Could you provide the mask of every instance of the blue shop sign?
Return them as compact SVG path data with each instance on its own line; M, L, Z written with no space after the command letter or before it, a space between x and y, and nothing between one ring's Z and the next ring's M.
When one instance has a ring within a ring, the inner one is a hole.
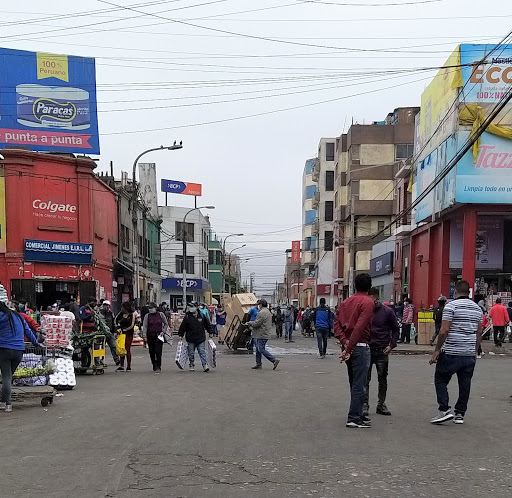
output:
M394 252L389 252L370 260L370 276L375 277L390 274L393 270L393 260Z
M89 244L66 242L47 241L39 240L25 239L25 261L36 262L58 263L79 264L91 264L93 252L93 244Z
M167 278L162 280L162 289L183 289L183 279L173 278ZM197 289L203 289L203 283L202 279L187 279L187 288L192 290Z

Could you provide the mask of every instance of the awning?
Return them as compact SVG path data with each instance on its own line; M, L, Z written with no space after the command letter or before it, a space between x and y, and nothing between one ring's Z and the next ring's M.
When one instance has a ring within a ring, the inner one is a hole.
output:
M134 272L133 268L130 264L123 261L117 258L115 259L115 263L116 263L128 270L132 273Z

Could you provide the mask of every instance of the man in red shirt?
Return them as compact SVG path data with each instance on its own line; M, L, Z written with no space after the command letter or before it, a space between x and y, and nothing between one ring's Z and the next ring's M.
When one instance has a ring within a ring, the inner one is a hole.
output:
M358 274L355 279L355 285L356 293L341 303L338 308L334 325L334 333L341 343L343 350L340 358L347 363L348 374L351 393L351 401L346 426L350 428L367 428L371 427L370 421L363 416L363 405L366 389L367 375L369 370L371 355L369 344L371 326L374 309L374 300L367 295L371 287L371 279L370 274Z
M489 313L489 317L491 318L493 327L494 342L497 347L501 347L504 339L505 333L505 326L510 323L508 312L506 307L501 304L501 298L498 297L496 300L496 304L492 307Z

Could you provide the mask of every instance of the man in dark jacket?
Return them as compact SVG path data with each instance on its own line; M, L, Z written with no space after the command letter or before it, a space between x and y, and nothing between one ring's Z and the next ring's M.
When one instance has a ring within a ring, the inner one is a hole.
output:
M441 295L438 299L438 306L434 308L434 314L435 330L434 334L431 339L431 346L433 346L439 334L442 324L442 316L445 305L447 301L446 297Z
M206 334L210 329L210 323L198 310L196 303L191 303L188 307L187 312L180 326L178 334L182 339L184 337L188 344L189 366L190 371L194 371L195 356L194 358L195 348L198 351L204 371L208 373L209 369L207 361L205 346L206 338Z
M325 298L320 298L320 306L316 308L313 313L313 319L315 326L319 353L317 358L324 359L326 354L328 338L332 327L331 314L330 308L326 304Z
M100 309L100 312L111 334L106 336L106 341L111 351L115 364L118 365L120 364L120 359L117 353L117 349L115 337L116 337L116 333L115 318L110 308L111 304L109 300L104 300Z
M378 288L372 287L369 292L369 296L374 299L375 307L372 322L369 341L371 356L371 360L367 378L365 399L363 405L363 415L367 418L369 410L369 386L371 379L372 366L375 364L377 372L378 382L378 401L376 412L378 414L390 416L391 414L385 403L387 391L387 382L389 358L389 354L396 346L399 335L399 325L395 314L392 309L387 306L383 306L380 301L379 292Z

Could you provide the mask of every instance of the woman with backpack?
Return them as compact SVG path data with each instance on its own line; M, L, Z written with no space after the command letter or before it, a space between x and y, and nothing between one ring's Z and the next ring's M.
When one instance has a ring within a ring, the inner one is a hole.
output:
M164 336L168 331L168 321L166 315L162 312L158 312L156 303L152 302L148 305L149 309L149 313L146 314L143 321L142 330L142 335L145 345L147 344L151 361L153 366L153 371L157 374L161 373L162 357L163 344L165 340Z
M35 335L29 327L23 317L17 312L11 309L2 301L0 301L0 369L2 376L2 386L0 402L0 410L4 411L8 413L12 412L11 393L12 376L22 359L25 350L24 335L31 341L34 346L38 347L40 346Z

